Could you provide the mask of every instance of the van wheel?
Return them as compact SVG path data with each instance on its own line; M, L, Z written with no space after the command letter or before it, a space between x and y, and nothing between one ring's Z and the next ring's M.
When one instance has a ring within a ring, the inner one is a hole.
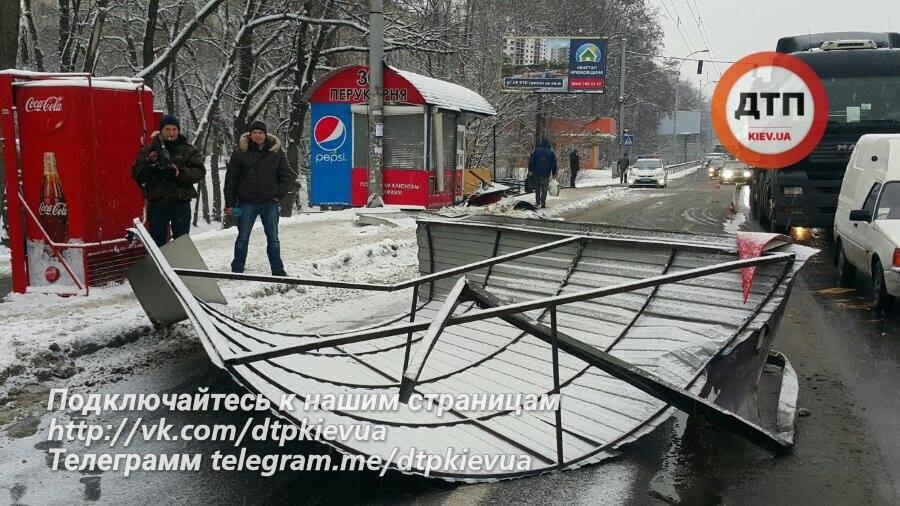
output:
M843 245L839 242L837 245L837 257L836 261L837 265L839 286L846 287L852 283L855 273L855 268L850 264L845 255Z
M875 259L872 266L873 272L872 278L873 288L873 304L878 311L887 312L892 306L894 301L894 297L887 293L883 267L879 260Z

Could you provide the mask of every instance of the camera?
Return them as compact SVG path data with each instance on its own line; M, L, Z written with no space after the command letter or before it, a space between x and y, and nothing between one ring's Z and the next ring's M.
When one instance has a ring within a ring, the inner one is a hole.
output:
M156 159L153 163L153 168L158 171L171 171L173 163L169 152L164 142L159 142L158 147L156 151L157 155Z

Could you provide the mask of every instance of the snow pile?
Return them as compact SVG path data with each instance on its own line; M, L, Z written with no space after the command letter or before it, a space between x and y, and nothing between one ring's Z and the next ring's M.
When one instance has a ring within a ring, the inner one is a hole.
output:
M612 171L607 169L585 169L578 172L576 179L576 188L585 188L609 186L620 184L619 177L613 177Z

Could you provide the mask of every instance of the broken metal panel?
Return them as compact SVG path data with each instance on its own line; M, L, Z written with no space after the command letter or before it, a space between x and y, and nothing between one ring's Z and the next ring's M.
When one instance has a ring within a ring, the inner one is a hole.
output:
M172 289L162 276L150 257L145 257L127 270L126 276L138 300L153 324L157 326L166 326L188 319L187 315ZM160 250L171 267L207 270L206 265L189 236L185 235L166 244ZM228 304L214 279L193 278L184 280L185 284L194 295L200 299L211 303Z
M514 410L453 412L441 417L402 406L395 412L302 411L277 413L295 422L321 418L324 422L387 426L388 441L328 442L342 451L388 457L395 446L399 455L415 449L442 455L449 448L469 448L471 453L529 455L530 469L518 472L440 471L431 474L452 480L479 481L508 478L577 467L613 456L618 448L650 432L673 412L672 403L706 411L717 422L748 433L760 444L774 448L771 437L746 427L744 421L697 396L707 384L710 365L748 357L738 352L767 324L774 330L794 275L813 250L788 245L763 258L738 261L733 237L659 233L599 226L486 217L460 220L419 220L420 270L423 275L456 268L448 277L419 278L416 309L376 326L367 325L328 336L269 332L231 319L211 305L199 303L202 324L198 331L216 335L211 341L234 379L252 391L264 392L277 403L281 392L302 394L344 392L397 394L403 373L412 363L410 349L429 345L423 338L436 321L442 329L415 383L416 392L455 395L479 393L548 393L558 388L563 397L560 412L531 412L516 416ZM464 274L483 293L510 301L497 309L481 309L466 301L447 311L446 296ZM739 266L761 264L749 305L734 304L741 292ZM552 343L532 335L535 328L552 327L550 306L556 306L557 337L567 340L554 359ZM758 372L751 367L736 367L733 383L753 382ZM694 304L691 311L677 311L678 304L702 299L715 307L712 315L706 304ZM600 356L572 354L569 344L599 351ZM512 318L532 320L524 331L506 321ZM191 308L190 295L184 287L181 302ZM619 363L613 374L597 367ZM160 267L165 277L177 277L172 269ZM485 260L512 253L493 265ZM767 339L760 348L765 355L771 342Z

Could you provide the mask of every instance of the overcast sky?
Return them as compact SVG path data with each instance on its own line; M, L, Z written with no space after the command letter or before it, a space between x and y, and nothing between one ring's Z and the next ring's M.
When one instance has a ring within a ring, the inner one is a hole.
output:
M774 50L778 37L798 34L835 31L900 31L900 0L651 0L659 9L665 33L665 54L682 57L697 49L710 48L712 59L733 61L754 52ZM728 64L705 64L703 82L714 80L727 68ZM684 78L698 78L695 64L688 62L681 67ZM710 95L713 85L703 87L705 92ZM703 38L698 24L706 29ZM681 20L679 25L670 17Z

